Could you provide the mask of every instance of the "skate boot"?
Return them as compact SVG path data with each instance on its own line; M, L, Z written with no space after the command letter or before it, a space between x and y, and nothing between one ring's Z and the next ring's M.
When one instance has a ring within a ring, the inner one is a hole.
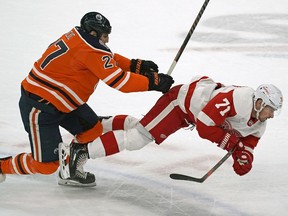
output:
M12 158L12 156L8 156L10 157L0 158L0 183L4 182L6 178L6 174L3 174L2 172L1 165L2 161L7 160L11 158Z
M84 187L91 187L96 186L94 174L84 171L83 165L86 163L89 158L87 144L80 144L72 142L70 146L66 144L62 143L59 144L59 160L60 164L59 179L58 184L61 185L73 186Z

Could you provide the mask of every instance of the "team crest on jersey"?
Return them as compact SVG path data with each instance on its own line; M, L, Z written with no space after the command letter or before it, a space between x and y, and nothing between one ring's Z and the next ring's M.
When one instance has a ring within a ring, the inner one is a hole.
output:
M252 126L253 125L253 121L251 120L249 120L247 124L248 126Z
M258 120L257 119L253 119L251 118L247 123L248 126L251 126L255 124Z

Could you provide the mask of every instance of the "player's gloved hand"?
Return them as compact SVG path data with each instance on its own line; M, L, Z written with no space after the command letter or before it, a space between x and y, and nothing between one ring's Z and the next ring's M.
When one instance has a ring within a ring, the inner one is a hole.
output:
M246 174L252 169L253 155L253 149L246 146L241 147L243 148L239 148L232 154L233 160L234 158L233 168L236 174L240 175L241 176Z
M169 75L161 73L151 72L153 73L148 73L144 76L148 77L149 81L149 90L153 90L163 92L161 93L165 93L168 92L170 88L174 82L173 78Z
M219 142L217 146L225 150L230 151L234 146L238 144L239 146L240 142L239 143L240 139L237 137L229 133L226 133L222 141L221 142L220 144Z
M130 68L131 72L134 72L138 74L145 75L146 75L146 73L156 72L160 71L158 69L158 65L152 61L148 60L134 59L131 60Z

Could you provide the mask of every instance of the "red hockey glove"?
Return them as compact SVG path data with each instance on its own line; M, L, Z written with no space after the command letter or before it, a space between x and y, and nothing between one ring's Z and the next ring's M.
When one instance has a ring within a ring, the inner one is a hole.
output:
M164 93L168 92L170 88L174 82L173 78L169 75L160 73L152 72L154 73L148 73L144 76L148 77L149 81L149 90L154 90L159 91L163 93Z
M131 60L130 71L133 72L134 72L138 74L145 75L146 75L146 73L156 72L160 71L158 69L158 65L152 61L148 60L134 59Z
M236 151L232 154L233 160L234 158L233 168L236 174L240 175L241 176L246 174L252 169L253 155L253 149L250 148L246 146L241 147L243 148L236 149Z
M237 137L229 133L226 133L222 141L221 142L220 144L219 142L217 146L225 150L230 151L235 145L239 143L240 139Z

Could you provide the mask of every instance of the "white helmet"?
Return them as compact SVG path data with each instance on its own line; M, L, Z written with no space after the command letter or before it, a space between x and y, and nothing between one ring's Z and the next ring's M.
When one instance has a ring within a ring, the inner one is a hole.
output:
M258 99L262 99L262 107L259 111L258 109L259 114L263 108L267 105L271 107L279 114L282 107L283 101L283 96L281 92L277 87L272 84L263 84L259 86L254 93L254 104L255 104ZM256 109L255 106L254 107L254 109Z

